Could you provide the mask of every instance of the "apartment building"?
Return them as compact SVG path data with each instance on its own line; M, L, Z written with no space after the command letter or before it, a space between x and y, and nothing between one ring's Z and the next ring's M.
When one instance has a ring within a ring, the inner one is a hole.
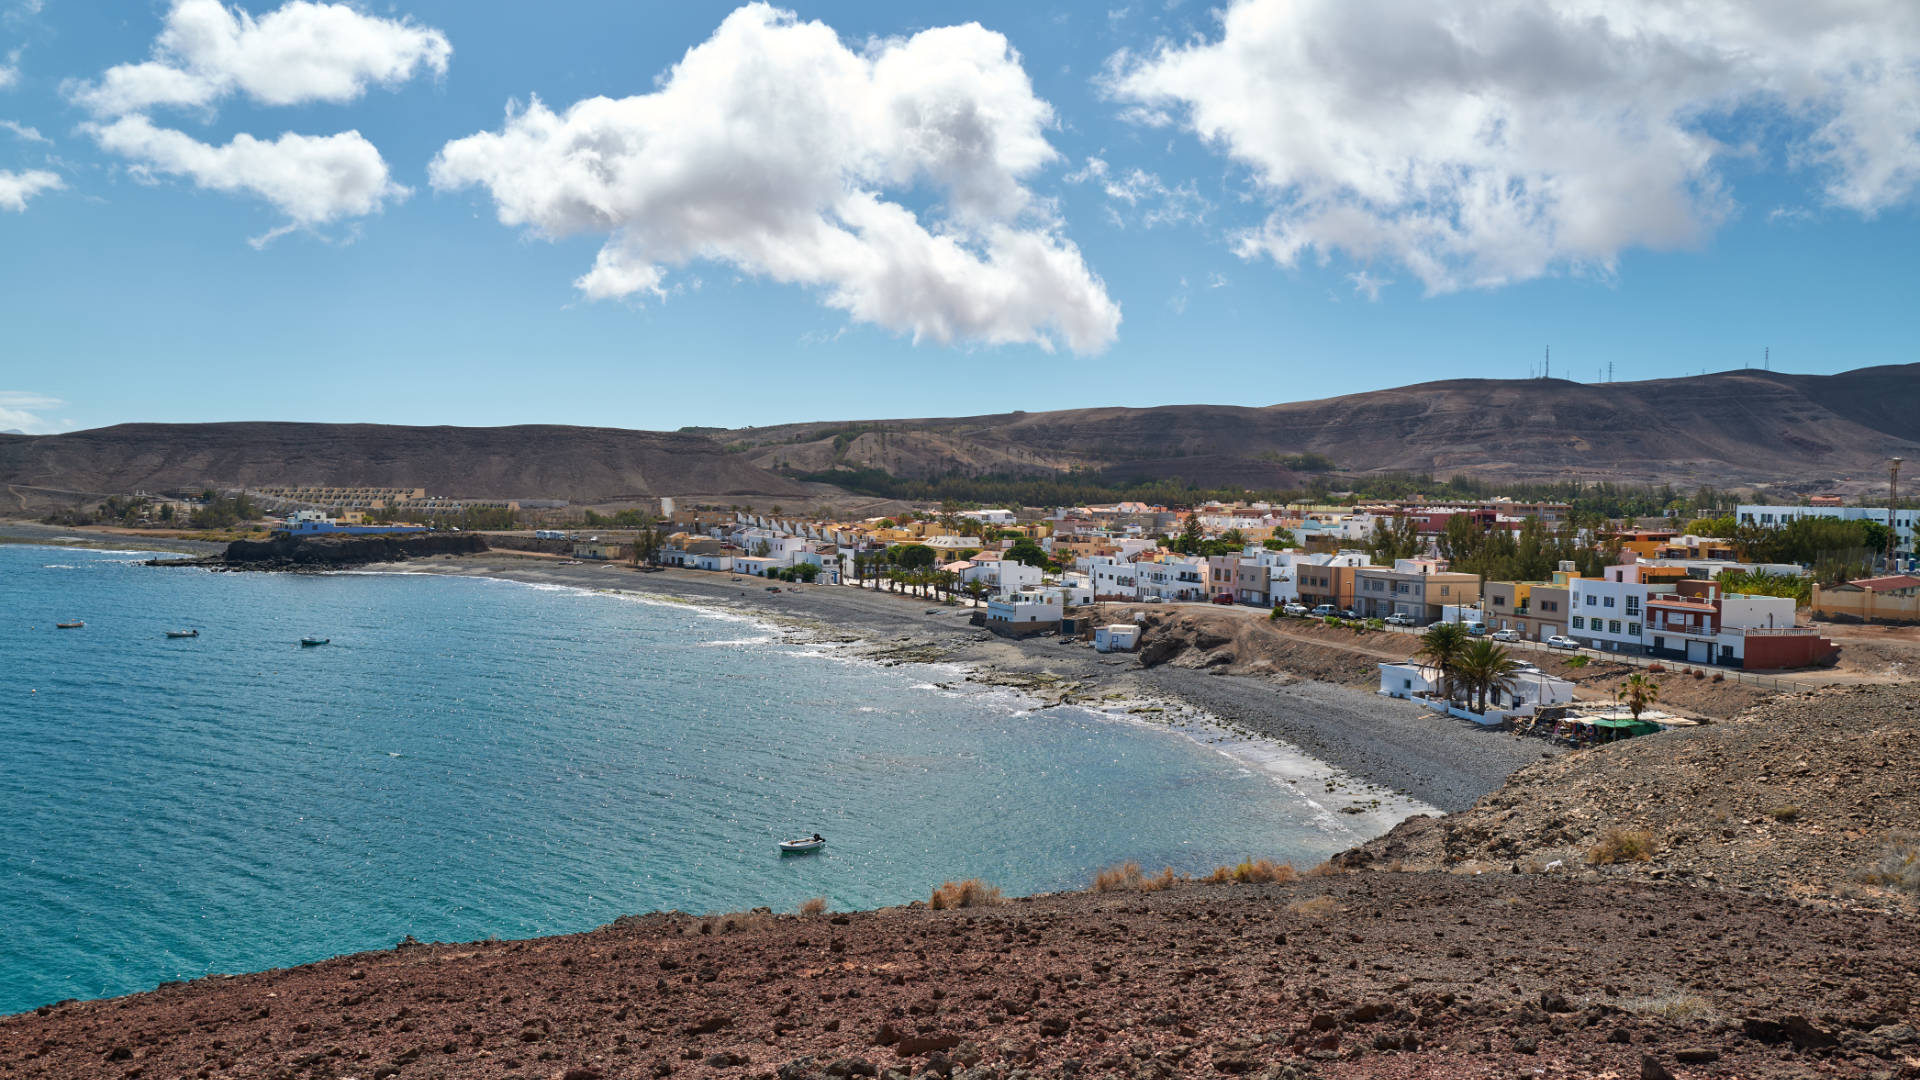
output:
M1638 564L1607 566L1604 578L1578 578L1570 583L1567 634L1587 647L1610 652L1640 653L1643 648L1643 632L1650 589L1657 595L1671 593L1673 586L1651 586L1640 579Z
M1741 504L1736 507L1736 520L1742 524L1777 527L1802 518L1830 517L1845 520L1867 520L1885 525L1888 521L1888 508ZM1920 525L1920 509L1897 509L1893 515L1897 549L1914 551L1916 527Z
M1524 582L1487 582L1483 594L1483 620L1491 630L1516 630L1523 640L1542 641L1549 637L1566 634L1570 593L1566 583Z
M1156 597L1169 602L1194 602L1208 599L1205 561L1197 558L1168 555L1154 561L1142 561L1135 563L1138 595L1143 599Z
M1426 559L1397 560L1393 567L1362 567L1357 570L1356 609L1363 618L1381 618L1406 614L1422 625L1440 620L1446 607L1472 605L1480 599L1480 583L1477 575L1446 571L1442 562Z

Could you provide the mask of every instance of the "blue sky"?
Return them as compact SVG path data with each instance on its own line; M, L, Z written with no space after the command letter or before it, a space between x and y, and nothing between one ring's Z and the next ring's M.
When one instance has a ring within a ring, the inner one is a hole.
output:
M1920 18L1913 5L1797 5L1785 15L1709 0L1612 4L1598 30L1586 0L1543 0L1523 19L1511 4L1244 0L1223 10L1162 0L1103 9L1028 4L540 5L411 0L375 6L0 0L0 427L52 432L121 422L261 419L476 424L559 422L652 428L1187 402L1265 405L1440 378L1528 375L1551 343L1556 375L1628 380L1757 364L1769 345L1775 368L1822 373L1915 359L1915 186L1920 183ZM578 170L583 145L607 170Z

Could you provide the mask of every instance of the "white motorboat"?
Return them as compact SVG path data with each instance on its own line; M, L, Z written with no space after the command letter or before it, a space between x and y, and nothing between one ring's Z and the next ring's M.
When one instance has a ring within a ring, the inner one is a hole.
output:
M778 846L781 854L801 854L816 851L824 847L826 843L825 839L818 834L812 836L779 842Z

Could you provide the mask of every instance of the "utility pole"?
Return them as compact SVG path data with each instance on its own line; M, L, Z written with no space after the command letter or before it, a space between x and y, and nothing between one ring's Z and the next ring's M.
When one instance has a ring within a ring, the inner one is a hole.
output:
M1770 371L1770 345L1763 350L1763 369Z
M1545 355L1543 379L1551 379L1550 366L1550 345L1546 347Z
M1888 533L1886 553L1886 567L1889 574L1893 573L1896 538L1895 530L1897 507L1897 484L1899 469L1903 459L1896 456L1890 460L1889 501L1887 524Z

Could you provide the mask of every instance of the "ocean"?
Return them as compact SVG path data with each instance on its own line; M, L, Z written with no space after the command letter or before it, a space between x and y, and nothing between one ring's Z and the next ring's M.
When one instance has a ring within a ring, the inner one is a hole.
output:
M1033 708L1016 694L970 688L952 668L860 662L843 647L802 644L749 618L658 599L420 573L234 574L144 567L142 553L0 545L0 1011L148 989L164 981L285 966L415 939L452 941L584 931L631 912L791 910L812 896L849 910L923 899L942 880L979 876L1013 894L1085 887L1095 869L1128 859L1191 872L1252 856L1312 864L1366 835L1251 760L1125 712ZM819 855L780 858L775 840L820 831L831 843ZM167 639L173 628L198 628L198 639ZM331 638L328 646L301 648L305 634Z

